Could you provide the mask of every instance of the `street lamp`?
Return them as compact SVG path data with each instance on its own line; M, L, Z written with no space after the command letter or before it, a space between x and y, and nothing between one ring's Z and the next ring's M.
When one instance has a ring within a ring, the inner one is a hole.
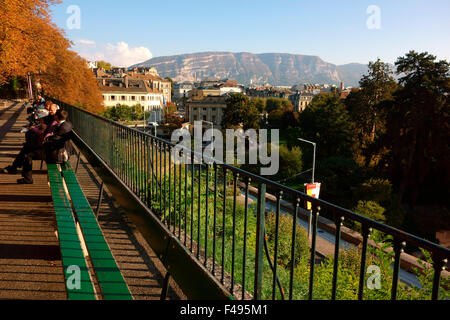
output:
M142 108L143 112L143 130L141 131L145 132L146 125L145 112L145 107L143 104Z
M312 179L311 183L315 183L315 167L316 151L316 143L300 138L297 139L299 140L308 143L312 144L314 146L313 161L312 178Z
M316 149L316 143L300 138L297 139L299 140L308 143L312 144L314 148L313 157L313 162L312 175L312 179L311 183L314 184L315 182L315 167ZM312 219L312 210L309 210L309 217L308 232L308 236L309 238L311 233Z
M207 123L211 125L211 129L214 130L214 126L213 122L208 121L204 120L200 120L203 122ZM211 142L212 146L212 150L214 150L214 142L213 138ZM202 147L202 155L203 153L203 145Z
M158 123L154 122L150 122L149 124L153 126L155 129L155 137L157 137L157 126L159 126Z

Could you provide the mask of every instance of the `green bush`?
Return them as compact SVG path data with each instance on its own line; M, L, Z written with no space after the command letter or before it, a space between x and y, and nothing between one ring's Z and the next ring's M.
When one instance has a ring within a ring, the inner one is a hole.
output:
M278 247L278 264L287 267L291 265L292 232L293 228L292 222L293 218L289 215L280 214L279 218ZM305 229L299 225L297 225L296 230L295 253L295 260L294 265L297 266L300 262L301 259L309 256L309 243L307 233ZM266 214L266 231L268 240L269 252L274 253L274 248L276 232L276 214L271 212Z
M377 202L373 201L366 201L360 200L357 205L352 211L365 216L371 219L384 223L386 220L386 218L384 214L385 210L384 208L380 206Z

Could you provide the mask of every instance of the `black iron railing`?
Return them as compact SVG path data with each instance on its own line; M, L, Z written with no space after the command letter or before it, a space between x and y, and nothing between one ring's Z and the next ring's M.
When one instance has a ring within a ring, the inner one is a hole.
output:
M147 207L159 217L159 221L191 252L191 257L206 269L209 276L218 280L231 295L238 299L324 299L338 299L352 297L359 299L415 299L448 299L448 276L441 276L450 254L450 250L428 241L357 214L327 202L310 197L300 192L224 163L204 164L174 162L170 155L176 145L172 143L63 103L58 104L67 110L75 132L109 167ZM430 254L430 263L415 274L429 282L421 284L421 288L399 285L400 269L405 247L422 249ZM319 215L326 217L335 223L334 242L329 240L327 246L333 246L333 254L325 259L317 253L319 239ZM361 231L362 242L353 249L358 261L348 264L349 255L342 248L343 221L349 221ZM312 203L312 234L309 241L298 221L306 202ZM368 260L373 265L382 267L380 275L382 287L368 288ZM391 240L391 246L376 246L369 238L372 232ZM192 160L202 156L184 148L181 153L185 159ZM291 215L282 210L284 200L292 204ZM266 206L270 201L273 213L268 213ZM339 280L356 279L352 285ZM428 267L428 276L423 277Z

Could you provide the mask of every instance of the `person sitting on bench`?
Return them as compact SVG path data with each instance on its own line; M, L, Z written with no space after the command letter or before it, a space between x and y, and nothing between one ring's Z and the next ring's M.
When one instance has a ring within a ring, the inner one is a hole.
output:
M46 160L47 163L62 163L68 160L72 152L72 145L70 141L72 130L72 124L68 121L66 121L68 114L66 110L58 110L54 116L54 121L50 127L44 132L45 138L42 146L29 146L25 145L11 166L6 167L2 172L9 174L17 174L17 168L22 167L22 174L23 178L17 180L17 183L22 184L33 184L32 173L32 160Z
M26 154L43 148L43 143L46 136L50 135L55 128L52 128L52 124L55 122L54 116L57 111L56 104L48 103L46 101L46 108L50 113L46 116L39 119L40 125L36 126L31 123L25 135L25 142L21 150L14 161L11 165L3 169L2 172L8 174L17 174L17 169L22 167L24 160Z

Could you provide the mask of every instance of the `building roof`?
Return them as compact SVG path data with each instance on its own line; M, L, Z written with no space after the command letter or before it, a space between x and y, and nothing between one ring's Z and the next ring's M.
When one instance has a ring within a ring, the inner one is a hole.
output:
M208 104L212 103L221 104L226 104L226 101L227 97L225 96L208 96L204 97L192 98L187 101L187 103L202 104Z
M150 74L144 74L134 73L130 73L132 74L127 74L126 77L131 80L133 79L140 80L145 80L158 81L165 82L169 82L171 81L161 78L161 77Z
M100 88L101 92L118 93L125 93L148 94L146 93L162 94L162 92L161 91L152 89L148 87L149 86L138 88L140 87L131 87L125 88L127 87L111 86L100 86Z

